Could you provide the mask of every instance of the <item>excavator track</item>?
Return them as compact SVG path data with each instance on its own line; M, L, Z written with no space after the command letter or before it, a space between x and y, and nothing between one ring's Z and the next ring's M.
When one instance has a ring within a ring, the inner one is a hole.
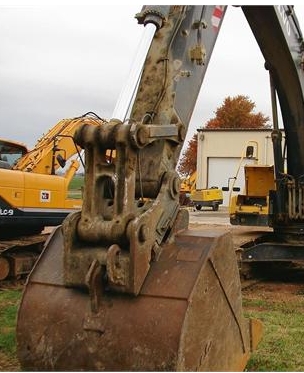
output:
M14 238L0 239L0 281L8 279L17 279L26 275L30 272L33 266L41 252L46 241L50 233L42 233L44 234L39 234L27 236L21 236Z

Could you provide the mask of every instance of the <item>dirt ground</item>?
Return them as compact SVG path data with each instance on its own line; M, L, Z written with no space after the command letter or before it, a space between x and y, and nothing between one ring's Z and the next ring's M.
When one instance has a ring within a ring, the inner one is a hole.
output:
M299 300L303 301L304 287L304 282L297 281L293 282L269 281L265 282L261 282L253 285L254 286L243 289L243 294L248 298L257 299L261 299L271 301L286 303L296 302Z
M258 282L243 289L244 294L246 298L281 301L286 302L299 300L303 298L304 290L304 282L297 279L289 280L284 279L275 281ZM221 232L231 232L234 246L236 248L245 242L255 238L262 233L265 229L254 228L232 227L228 225L204 224L192 223L189 228L196 230L209 230ZM8 357L0 351L0 371L20 371L21 369L16 357Z
M5 354L0 351L0 371L8 372L21 371L21 368L18 361L16 357L9 357Z
M284 302L302 301L304 293L304 267L300 266L294 266L296 267L282 269L282 273L274 272L259 282L253 280L252 282L248 281L251 286L247 286L244 281L243 293L246 298L261 299L269 301ZM237 249L246 242L253 240L266 233L271 231L271 228L259 227L245 227L235 226L200 224L190 224L190 229L205 230L214 230L222 232L231 232L234 248ZM263 278L263 272L261 272L261 278Z

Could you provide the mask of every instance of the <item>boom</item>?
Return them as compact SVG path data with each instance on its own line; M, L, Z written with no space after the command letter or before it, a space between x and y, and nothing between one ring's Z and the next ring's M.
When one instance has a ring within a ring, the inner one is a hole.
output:
M285 132L288 152L287 155L287 173L297 179L303 174L304 166L304 149L302 145L304 137L304 108L303 101L304 75L303 71L304 65L303 55L304 49L303 39L297 18L294 12L293 7L289 6L277 5L279 6L262 7L252 7L248 6L242 7L243 11L264 56L266 63L266 67L269 71L276 91L279 99ZM278 168L279 172L284 173L284 168L281 163Z
M20 171L37 173L49 175L54 175L59 168L65 166L65 161L80 152L81 148L74 143L73 136L78 126L79 126L80 118L75 118L71 119L66 119L62 120L49 130L47 134L42 136L37 142L34 148L17 161L13 168Z

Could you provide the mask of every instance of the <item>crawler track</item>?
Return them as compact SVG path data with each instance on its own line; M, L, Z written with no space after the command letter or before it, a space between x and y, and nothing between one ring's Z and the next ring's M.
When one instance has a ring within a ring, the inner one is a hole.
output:
M28 274L36 261L49 235L47 232L43 234L38 234L27 236L21 236L14 238L0 239L0 281L7 280L5 279L15 280Z

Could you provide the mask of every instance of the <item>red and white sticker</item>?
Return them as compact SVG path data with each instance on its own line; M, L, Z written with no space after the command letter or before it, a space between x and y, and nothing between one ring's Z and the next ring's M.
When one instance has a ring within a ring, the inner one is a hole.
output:
M222 6L216 5L213 11L213 13L211 19L211 23L215 31L218 31L219 26L223 15L224 7L225 6Z

